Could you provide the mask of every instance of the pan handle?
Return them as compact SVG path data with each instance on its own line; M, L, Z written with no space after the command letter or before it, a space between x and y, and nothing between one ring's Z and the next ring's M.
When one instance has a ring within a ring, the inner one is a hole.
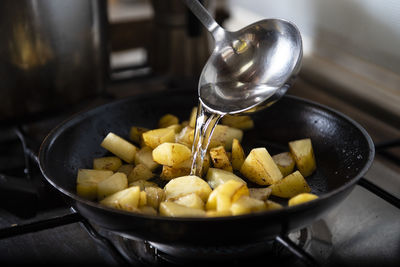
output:
M320 266L317 262L312 256L302 249L297 246L294 242L287 237L283 235L279 235L275 237L275 240L281 244L285 247L292 253L300 259L304 263L308 266L312 266L315 267Z

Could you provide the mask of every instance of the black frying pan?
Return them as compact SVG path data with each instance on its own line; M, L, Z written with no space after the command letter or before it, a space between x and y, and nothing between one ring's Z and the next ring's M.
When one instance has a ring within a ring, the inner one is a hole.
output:
M87 112L79 114L55 128L45 139L40 149L39 156L41 169L46 179L66 197L81 215L97 225L133 238L137 238L162 244L185 245L212 245L245 243L261 241L295 229L301 228L319 218L326 212L341 202L351 191L356 183L366 172L374 158L374 145L366 131L357 123L340 113L321 105L294 97L286 96L269 108L254 114L255 129L245 132L243 145L248 149L254 147L264 146L273 154L288 150L287 145L288 141L308 137L312 139L317 165L317 171L307 179L313 192L320 196L318 199L304 204L284 209L232 217L208 218L174 218L144 215L115 210L77 196L75 192L75 184L78 168L91 168L93 158L108 154L100 145L102 139L111 131L127 139L130 126L140 126L150 128L156 128L158 120L163 114L170 113L175 114L183 120L188 119L191 110L197 103L194 91L189 90L185 92L168 92L134 97L104 105Z

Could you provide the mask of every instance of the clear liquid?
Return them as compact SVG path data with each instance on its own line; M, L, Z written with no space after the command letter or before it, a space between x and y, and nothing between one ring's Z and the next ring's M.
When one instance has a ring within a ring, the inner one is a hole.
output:
M210 111L203 106L199 100L197 115L192 151L193 159L191 169L191 175L195 175L201 177L202 175L203 164L212 135L213 132L220 119L224 116Z

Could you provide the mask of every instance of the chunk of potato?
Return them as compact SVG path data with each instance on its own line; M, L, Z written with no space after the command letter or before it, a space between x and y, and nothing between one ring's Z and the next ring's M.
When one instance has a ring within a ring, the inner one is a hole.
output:
M170 128L158 128L160 129L156 129L148 131L142 134L143 138L145 144L153 149L163 143L169 142L171 143L175 141L175 133L174 129Z
M165 128L170 128L174 130L175 131L175 135L176 134L180 133L183 128L181 124L171 124L173 125L169 125L169 126ZM176 135L175 136L176 138Z
M139 180L129 183L129 187L135 186L139 186L140 190L142 191L149 187L159 187L156 183L144 180Z
M266 210L274 210L283 208L284 207L280 204L276 202L270 200L266 200L265 202L266 208Z
M206 179L209 185L214 189L220 185L230 180L234 180L244 183L242 184L246 184L246 182L238 176L234 174L231 172L220 169L214 168L209 168L206 177Z
M122 162L120 158L113 156L112 157L108 157L94 158L93 161L93 169L98 170L108 170L115 171L122 166Z
M159 145L153 150L152 155L154 161L160 164L169 166L174 167L176 167L183 162L189 159L190 159L192 154L190 149L186 146L178 143L171 143L167 142Z
M139 203L138 206L141 207L145 206L147 203L147 195L145 191L140 191L139 199Z
M98 183L97 198L100 200L106 197L124 189L128 187L128 180L125 174L123 173L115 173L115 174Z
M206 205L206 209L209 210L225 211L229 211L231 204L239 198L244 195L249 195L249 191L246 185L239 181L234 180L230 180L220 185L212 191L207 200Z
M306 177L310 175L315 171L316 167L316 163L314 153L312 146L311 139L307 138L305 139L298 140L290 142L289 141L289 145L290 151L296 163L297 168L301 173L304 177Z
M237 201L233 202L230 208L230 210L232 213L232 215L240 215L244 214L249 213L266 210L266 206L265 202L248 196L241 196Z
M149 215L156 215L158 214L156 209L154 207L146 205L147 206L138 207L139 211L144 214Z
M154 177L154 174L146 165L142 164L138 164L133 168L131 172L128 176L128 181L129 183L140 180L148 180Z
M115 134L111 132L102 140L101 146L128 163L133 163L137 152L138 148L126 140Z
M252 149L242 165L240 172L248 179L260 185L267 185L275 183L281 179L282 179L282 175L279 169L266 149L262 147L263 148L258 148Z
M210 149L214 147L220 146L223 145L226 151L231 151L233 139L237 139L240 143L241 142L243 137L243 132L242 130L231 127L224 125L217 125L214 130L209 146Z
M114 174L112 173L114 172L107 170L102 170L84 169L80 169L78 170L77 179L77 187L76 185L77 195L78 195L86 199L91 200L95 200L97 197L97 193L98 183Z
M203 210L199 209L195 209L180 205L174 202L170 201L171 202L164 202L160 203L159 212L160 210L160 215L164 216L175 217L205 217L207 213Z
M182 177L174 178L167 183L164 188L166 200L174 200L182 196L194 193L198 194L201 199L205 202L210 194L212 190L208 183L199 177L195 176L184 176Z
M282 153L277 154L273 156L272 157L272 158L280 170L283 176L284 177L288 175L293 172L295 166L295 162L290 152L284 152Z
M268 199L271 194L271 191L273 191L269 188L249 188L250 197L252 197L252 198L264 201Z
M101 204L114 208L129 211L138 211L138 207L140 199L140 191L139 187L130 187L114 193L101 200L100 203Z
M231 160L233 169L239 171L245 159L245 156L244 151L238 139L234 138L232 143L232 147Z
M181 131L177 134L175 139L177 143L183 144L189 147L191 147L193 143L194 137L194 128L193 128L189 126L184 126Z
M299 171L295 171L295 172L287 176L281 180L270 186L269 187L272 191L271 193L272 195L284 198L290 198L298 194L303 193L308 193L312 190L311 189L304 178Z
M221 123L228 126L233 127L238 129L247 130L254 128L254 122L250 116L244 115L238 116L226 115L221 119Z
M218 217L231 216L232 214L232 212L230 210L226 211L209 210L208 210L206 212L206 216L209 217Z
M192 194L185 195L180 197L174 201L175 203L191 208L196 209L200 209L204 210L204 201L195 193L190 193Z
M308 193L301 193L289 199L288 204L288 206L292 206L304 203L318 198L318 196L314 194Z
M197 107L193 107L191 112L188 125L192 128L195 128L196 124L197 114L198 109Z
M165 165L163 165L161 175L160 173L160 178L164 180L171 180L171 179L183 176L186 176L190 174L190 168L178 168L172 167Z
M149 131L149 129L141 127L132 126L130 129L129 137L131 141L132 141L138 145L143 146L144 144L144 142L142 134L145 132Z
M165 114L165 115L161 117L158 123L158 127L161 128L165 128L169 126L179 124L179 118L176 116L172 114Z
M231 172L233 172L233 169L228 157L228 156L223 146L219 146L217 147L211 148L209 153L214 167L217 168L225 170Z
M135 163L136 165L143 164L147 167L152 171L154 171L159 165L158 163L153 160L152 152L153 150L152 148L145 146L146 147L142 147L137 153L135 159Z
M116 172L120 172L124 173L128 176L131 172L133 170L134 166L133 164L124 164L120 166L121 167L117 169Z
M158 187L148 186L150 187L145 187L144 190L146 192L147 198L147 205L152 207L157 210L158 210L160 203L165 200L165 195L164 190Z

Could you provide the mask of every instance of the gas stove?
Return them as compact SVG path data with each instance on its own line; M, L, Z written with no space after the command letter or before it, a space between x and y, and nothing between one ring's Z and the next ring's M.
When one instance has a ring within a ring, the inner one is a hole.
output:
M161 77L141 80L131 80L110 84L107 94L58 114L45 114L41 117L29 122L24 121L1 129L0 134L1 149L0 166L1 199L0 220L0 263L5 264L68 264L85 263L112 266L123 265L140 266L144 265L155 266L197 265L218 261L235 265L251 264L305 266L352 266L356 264L362 264L366 266L396 266L400 261L400 202L398 196L400 192L400 160L396 153L400 144L399 136L383 140L377 135L371 134L375 141L377 153L373 166L345 201L321 219L303 229L280 236L276 239L254 244L226 247L200 247L194 253L199 255L195 261L188 258L177 257L174 253L167 253L150 242L141 240L133 240L107 231L88 221L66 204L62 196L49 186L42 176L38 167L36 154L43 138L56 125L76 112L89 109L116 99L138 94L144 90L151 90L155 92L178 86L195 89L195 82L181 83L168 82ZM303 87L310 85L300 79L289 93L302 96ZM357 112L357 121L363 125L362 117ZM181 251L187 248L173 248Z

